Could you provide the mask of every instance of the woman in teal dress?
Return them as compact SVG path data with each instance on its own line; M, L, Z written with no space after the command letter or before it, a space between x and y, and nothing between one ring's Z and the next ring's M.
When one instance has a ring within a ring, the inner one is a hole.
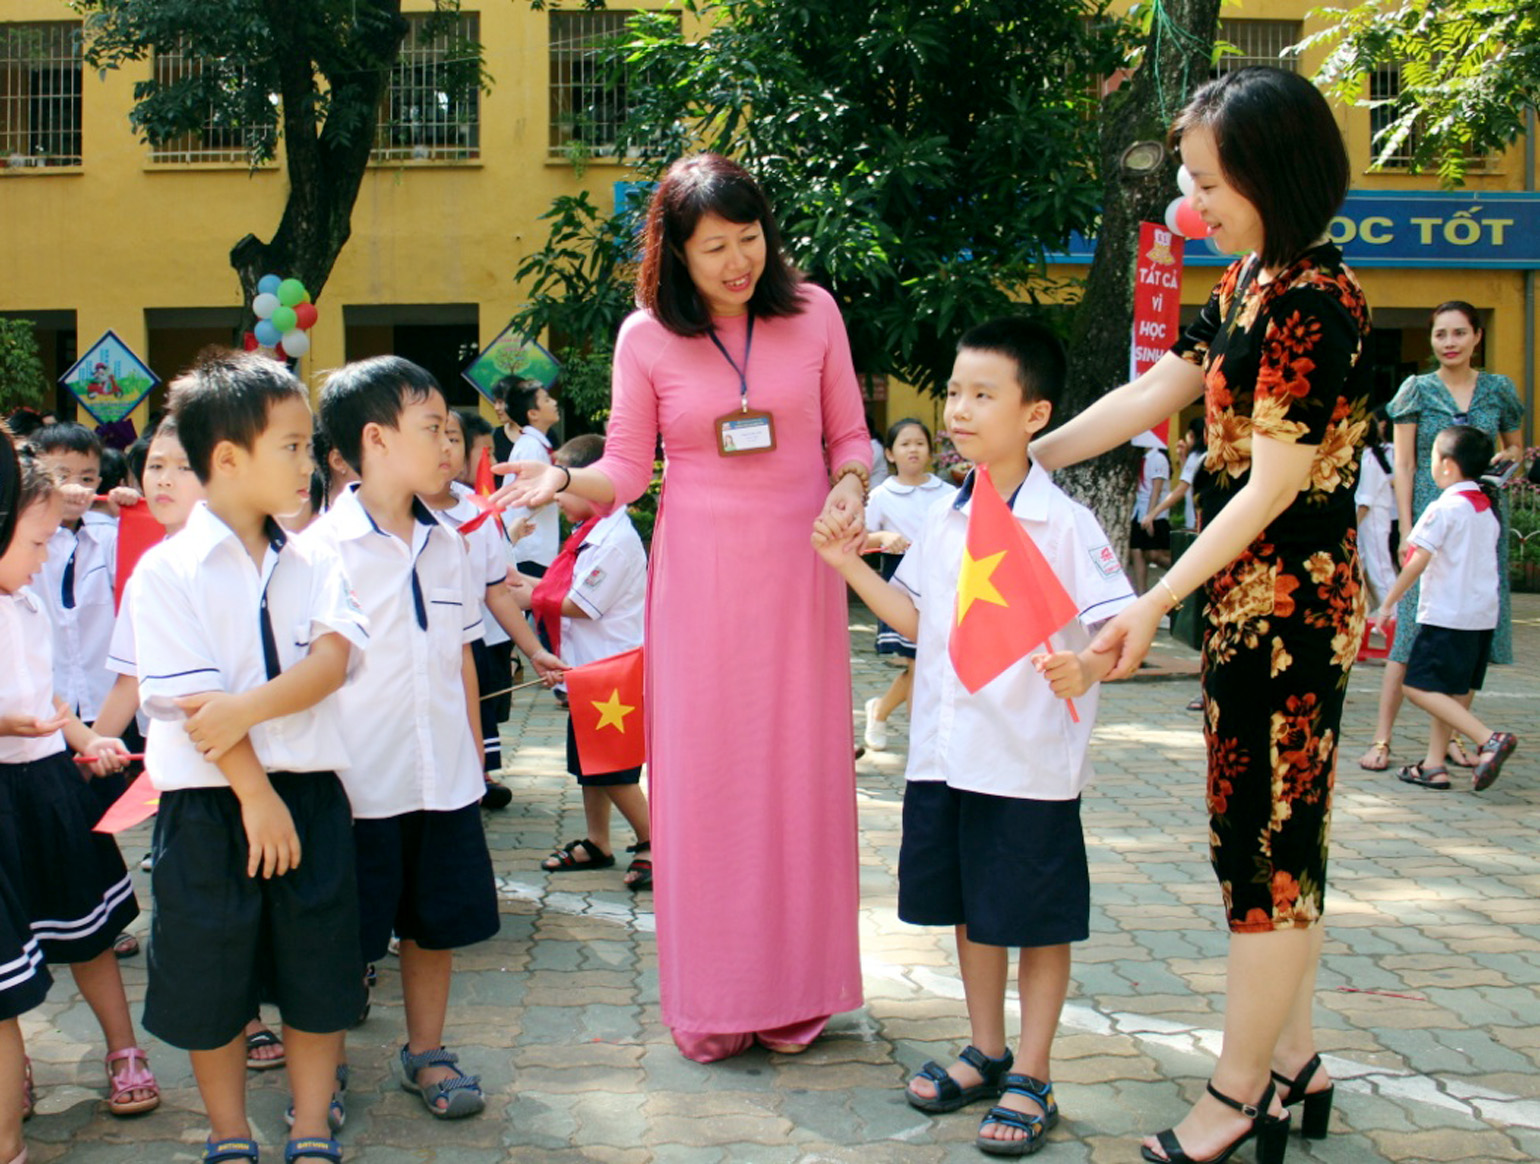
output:
M1398 516L1403 537L1440 491L1429 474L1430 455L1436 434L1451 424L1470 424L1492 437L1499 459L1520 460L1524 452L1519 430L1524 411L1512 381L1505 376L1477 370L1471 361L1483 335L1475 307L1460 300L1439 305L1431 315L1431 343L1438 366L1435 371L1407 378L1387 408L1395 430L1395 482ZM1398 605L1396 633L1383 679L1377 727L1373 744L1360 761L1362 767L1375 771L1387 768L1391 735L1402 698L1402 683L1415 631L1419 588L1415 583ZM1498 567L1500 594L1499 622L1492 641L1491 663L1512 662L1509 566L1509 502L1505 492L1502 498ZM1451 743L1449 759L1460 766L1470 767L1474 760L1457 740Z

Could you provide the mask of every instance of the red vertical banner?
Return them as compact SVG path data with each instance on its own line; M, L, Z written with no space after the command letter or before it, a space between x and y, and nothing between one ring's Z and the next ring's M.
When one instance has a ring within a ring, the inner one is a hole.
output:
M1180 337L1180 297L1184 239L1162 225L1144 221L1141 225L1137 261L1130 376L1135 379L1155 364ZM1169 423L1167 419L1153 429L1163 442L1169 442Z

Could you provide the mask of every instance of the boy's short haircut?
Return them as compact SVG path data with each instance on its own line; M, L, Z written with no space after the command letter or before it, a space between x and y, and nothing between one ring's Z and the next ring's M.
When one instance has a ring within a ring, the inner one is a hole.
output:
M573 438L562 445L553 456L554 462L568 468L582 468L590 466L600 460L603 454L605 445L604 437L598 434L585 434Z
M521 426L529 424L529 413L537 407L538 393L545 388L539 381L526 379L520 381L508 391L506 398L506 410L511 420Z
M206 485L211 475L213 453L220 442L229 441L249 451L266 429L272 406L291 397L309 403L306 388L285 366L265 355L214 347L200 352L193 367L171 383L169 394L170 415L194 473Z
M453 410L460 420L465 443L469 445L479 438L491 436L492 426L478 410L470 408L457 408Z
M1032 403L1043 399L1056 409L1062 396L1067 374L1067 360L1063 346L1055 334L1042 324L1022 316L1006 316L976 326L965 333L958 343L958 350L973 350L994 353L1010 359L1016 364L1018 381L1025 403Z
M152 431L141 435L132 442L124 454L126 458L132 480L142 489L144 478L144 472L148 457L149 447L153 438Z
M435 377L425 369L403 358L387 355L351 362L329 374L319 400L320 423L326 438L355 472L362 473L362 438L364 429L371 423L396 429L406 404L427 400L432 394L445 395Z
M100 460L104 447L99 437L89 428L76 422L62 422L37 428L27 439L27 443L41 454L69 452L95 456Z
M127 478L128 464L125 455L120 450L110 447L104 447L100 459L100 480L98 486L98 492L105 494L117 487L124 484Z

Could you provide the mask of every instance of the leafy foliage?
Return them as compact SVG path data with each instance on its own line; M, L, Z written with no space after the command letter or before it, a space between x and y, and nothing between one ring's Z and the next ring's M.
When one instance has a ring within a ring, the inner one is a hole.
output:
M0 414L8 414L18 407L44 405L49 388L31 320L0 319Z

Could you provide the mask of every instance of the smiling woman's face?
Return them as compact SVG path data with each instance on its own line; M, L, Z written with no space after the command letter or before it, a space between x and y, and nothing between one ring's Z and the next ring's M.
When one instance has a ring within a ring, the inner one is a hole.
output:
M701 216L694 231L684 245L685 264L692 281L712 316L744 315L766 263L766 248L763 229L759 222L736 223L708 211Z
M1195 187L1190 199L1211 232L1216 246L1226 253L1243 254L1260 250L1264 241L1263 223L1256 206L1230 184L1221 169L1216 139L1210 130L1199 127L1182 134L1180 149L1183 163L1192 175Z

